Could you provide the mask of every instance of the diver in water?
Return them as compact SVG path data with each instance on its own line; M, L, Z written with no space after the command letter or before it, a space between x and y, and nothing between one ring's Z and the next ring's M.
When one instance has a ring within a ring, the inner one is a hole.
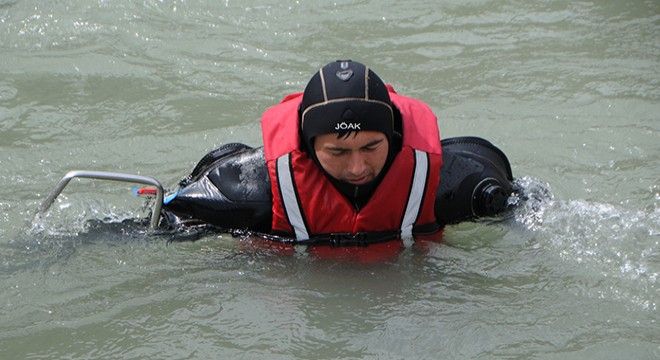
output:
M206 222L227 229L245 229L281 236L299 243L328 243L336 245L363 245L406 237L435 234L446 224L497 214L506 208L506 200L512 191L510 165L502 152L486 140L472 137L453 138L441 142L436 117L425 103L398 94L365 65L351 60L341 60L324 65L311 79L303 92L289 95L281 103L266 110L261 119L264 148L252 148L242 144L228 144L207 154L188 177L181 181L179 191L167 198L163 208L162 224L172 227Z
M439 230L434 213L434 203L442 162L440 140L436 117L428 106L419 101L396 94L392 88L388 88L374 72L361 63L350 61L338 61L326 65L317 72L308 83L303 94L290 95L280 104L267 110L262 117L262 129L273 198L273 232L301 240L316 237L346 236L374 241L421 234L432 234Z

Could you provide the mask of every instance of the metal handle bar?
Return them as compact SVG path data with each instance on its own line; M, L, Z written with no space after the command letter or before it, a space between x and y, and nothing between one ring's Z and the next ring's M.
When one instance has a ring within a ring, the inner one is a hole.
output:
M151 228L155 230L157 227L163 203L164 191L162 186L159 181L153 178L145 176L120 173L100 171L74 170L67 173L57 184L41 204L38 210L39 213L45 213L50 207L57 197L73 178L85 178L117 181L137 183L145 184L155 186L157 190L156 198L151 217Z

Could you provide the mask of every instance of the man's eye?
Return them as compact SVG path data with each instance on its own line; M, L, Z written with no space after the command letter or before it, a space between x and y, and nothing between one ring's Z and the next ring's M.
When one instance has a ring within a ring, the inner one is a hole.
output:
M372 152L378 149L380 145L380 143L377 144L369 145L362 148L363 151L368 152Z
M334 151L330 151L330 154L333 156L338 157L342 156L346 154L346 151L342 150L336 150Z

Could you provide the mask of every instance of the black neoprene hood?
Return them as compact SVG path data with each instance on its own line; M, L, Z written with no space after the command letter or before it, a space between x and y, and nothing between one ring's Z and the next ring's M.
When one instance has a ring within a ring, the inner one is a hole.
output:
M394 130L394 114L387 88L380 78L365 65L351 60L338 60L323 67L312 77L305 89L300 110L301 132L302 139L309 150L313 149L313 138L319 135L334 133L341 135L351 131L369 130L383 132L391 143Z
M402 131L400 113L392 104L387 88L381 79L365 65L351 60L339 60L322 67L311 79L305 89L299 111L301 126L300 134L303 147L315 163L320 167L331 183L359 209L364 206L388 170L401 146ZM320 135L336 133L338 137L362 130L381 132L385 134L389 145L387 159L382 169L375 179L367 184L357 185L336 179L327 173L319 161L313 146L314 138Z

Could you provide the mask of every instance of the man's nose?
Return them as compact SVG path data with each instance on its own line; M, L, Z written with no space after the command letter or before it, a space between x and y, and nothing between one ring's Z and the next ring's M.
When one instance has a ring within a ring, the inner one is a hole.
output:
M366 166L366 162L364 156L358 151L352 151L349 158L348 171L353 175L360 175L364 173Z

